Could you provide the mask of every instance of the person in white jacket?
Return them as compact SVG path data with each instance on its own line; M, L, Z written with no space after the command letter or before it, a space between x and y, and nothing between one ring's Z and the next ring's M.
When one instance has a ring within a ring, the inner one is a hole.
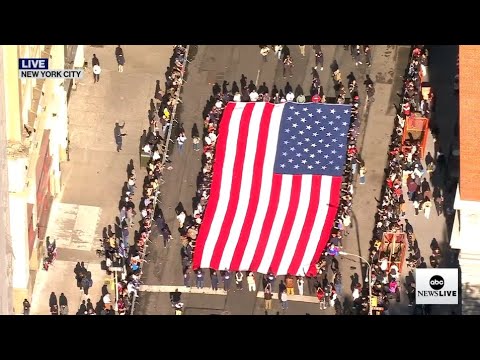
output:
M288 297L285 289L281 294L280 296L281 306L283 310L286 310L288 307Z
M297 284L299 292L299 295L302 296L304 295L304 280L302 276L301 276L297 278Z
M247 282L249 291L251 291L255 292L256 290L255 278L254 277L253 272L250 272L248 276L247 277Z

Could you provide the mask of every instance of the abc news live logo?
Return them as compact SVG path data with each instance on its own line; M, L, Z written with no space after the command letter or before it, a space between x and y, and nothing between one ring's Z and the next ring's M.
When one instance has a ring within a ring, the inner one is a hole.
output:
M63 69L58 70L53 69L49 69L48 63L50 59L44 58L19 58L19 78L24 79L30 78L31 79L79 79L83 78L83 69L71 69L73 70Z
M415 271L416 297L415 304L431 304L435 305L440 304L458 304L459 283L458 278L458 269L446 269L438 268L434 269L430 268L417 268Z

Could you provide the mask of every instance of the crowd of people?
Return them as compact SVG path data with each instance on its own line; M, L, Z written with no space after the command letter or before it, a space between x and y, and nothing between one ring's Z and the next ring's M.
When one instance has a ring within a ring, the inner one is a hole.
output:
M421 162L422 158L421 139L414 139L411 133L403 140L404 131L406 131L405 124L409 117L414 117L416 113L429 118L432 106L433 94L422 92L422 77L425 73L428 59L428 51L422 46L414 46L411 58L404 80L401 108L397 109L394 131L392 135L388 153L388 163L387 174L382 197L377 210L370 252L370 259L372 266L372 278L370 279L373 295L376 299L377 307L388 313L389 303L392 298L400 302L400 286L399 279L403 257L408 253L407 265L411 268L426 266L416 241L412 225L404 218L406 211L407 201L412 203L416 216L422 211L425 217L429 218L432 196L429 184L425 177L426 173L434 170L433 165L424 169ZM397 244L398 249L389 251L382 251L385 233L394 234L406 233L409 246L407 251L406 244ZM406 290L409 297L410 306L414 304L414 283L409 283ZM404 186L407 187L407 199L404 198ZM434 251L439 251L438 243ZM437 256L433 261L439 261Z
M345 165L340 204L330 239L324 252L317 263L316 271L306 274L306 278L287 276L278 284L280 294L292 294L295 287L302 296L304 292L303 287L306 282L311 295L317 295L321 303L337 307L340 303L337 294L342 292L342 279L338 269L338 262L336 258L342 244L342 238L348 234L348 230L351 226L351 212L354 175L358 173L360 177L360 183L364 182L366 168L357 151L356 143L359 127L359 102L358 85L353 73L347 76L348 86L344 85L338 65L335 60L331 66L337 103L343 104L350 100L351 108L351 118L348 139L347 161ZM189 216L184 208L176 208L181 235L182 247L181 253L185 286L190 286L192 275L198 288L203 288L205 272L201 269L192 269L191 265L198 232L201 225L204 211L209 199L216 142L218 135L218 127L224 108L229 101L261 101L275 103L282 103L294 100L293 92L287 83L285 94L274 85L270 93L265 83L257 87L251 80L248 84L246 76L242 74L239 87L235 80L230 90L228 81L213 86L213 95L205 109L203 135L194 135L193 144L198 144L203 141L203 157L202 168L198 177L196 199L193 214ZM318 73L314 67L312 74L312 83L311 102L326 102L325 96L315 96L320 94L319 77ZM243 273L239 272L232 274L226 269L219 272L224 284L229 284L229 280L233 275L238 289L243 289ZM263 277L263 283L266 295L266 304L275 283L276 276L270 272ZM279 60L288 59L290 54L285 52L286 46L275 46L275 53ZM361 287L353 292L363 305L368 304L368 299L360 296ZM210 270L213 287L218 286L218 275L215 270ZM306 98L302 93L297 96L297 102L305 102ZM312 47L316 54L321 53L320 44ZM364 82L367 90L374 87L371 81ZM247 271L247 282L251 290L249 279L254 275ZM263 51L262 56L268 53L264 46L260 46ZM333 271L333 275L328 277L329 268ZM323 69L323 63L315 63ZM367 64L370 61L368 48Z
M347 156L344 171L338 210L329 240L316 265L316 273L309 275L314 277L314 286L322 309L333 305L337 314L344 313L339 298L342 294L342 275L339 270L337 257L341 251L343 239L349 234L349 230L352 226L352 203L355 175L358 175L360 184L364 184L366 171L365 163L360 156L356 145L360 127L359 118L359 111L360 101L357 80L352 72L347 76L348 84L344 85L338 63L334 60L330 67L336 93L336 100L338 104L346 104L347 92L350 94L351 111L350 128L348 133ZM362 295L361 283L357 283L353 292L354 308L360 313L368 311L368 298ZM345 48L346 50L351 49L353 58L357 66L362 63L360 56L360 45ZM375 86L369 78L364 84L367 93ZM369 48L367 49L366 62L370 65Z
M172 236L159 205L160 185L164 183L162 176L166 163L170 163L167 152L169 133L172 128L176 107L180 102L180 89L183 83L187 51L186 47L181 45L175 45L170 66L167 70L166 76L165 91L161 91L159 81L157 83L154 96L157 101L156 105L152 100L149 115L149 131L145 132L141 146L143 155L150 156L146 165L147 173L141 191L141 197L138 209L140 217L138 222L140 226L138 232L132 232L137 214L133 200L137 189L137 175L132 160L127 168L127 178L126 187L122 193L119 221L114 232L111 228L106 229L102 243L103 252L100 254L105 256L107 272L117 277L115 283L116 299L112 300L108 292L104 292L102 300L105 313L123 315L132 313L138 295L138 291L141 284L142 264L146 261L147 249L154 222L163 235L165 248Z

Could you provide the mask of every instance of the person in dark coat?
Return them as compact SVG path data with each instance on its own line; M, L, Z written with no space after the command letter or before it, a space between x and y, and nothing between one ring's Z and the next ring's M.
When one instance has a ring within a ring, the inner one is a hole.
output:
M115 123L114 134L115 140L117 147L117 152L121 152L119 151L122 150L123 135L124 136L128 135L126 133L122 133L122 129L123 129L125 125L125 121L121 127L118 122Z
M64 293L61 293L60 297L59 297L60 315L68 315L68 301Z
M218 287L219 281L218 276L216 271L213 271L211 278L212 288L214 291L218 291Z
M118 66L118 70L119 72L123 72L123 67L125 63L125 60L123 50L119 44L115 50L115 54Z
M86 276L82 279L82 285L84 292L85 295L88 295L88 291L89 289L93 284L93 282L91 278L91 272L87 272Z

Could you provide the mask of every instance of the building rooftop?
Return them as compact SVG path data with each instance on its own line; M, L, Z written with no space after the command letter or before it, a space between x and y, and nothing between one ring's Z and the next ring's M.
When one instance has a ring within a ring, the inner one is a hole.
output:
M480 83L477 78L480 78L480 45L460 45L459 50L459 111L460 163L460 195L463 200L476 201L480 201L480 162L478 159L478 154L480 150L480 126L477 118L480 107Z

